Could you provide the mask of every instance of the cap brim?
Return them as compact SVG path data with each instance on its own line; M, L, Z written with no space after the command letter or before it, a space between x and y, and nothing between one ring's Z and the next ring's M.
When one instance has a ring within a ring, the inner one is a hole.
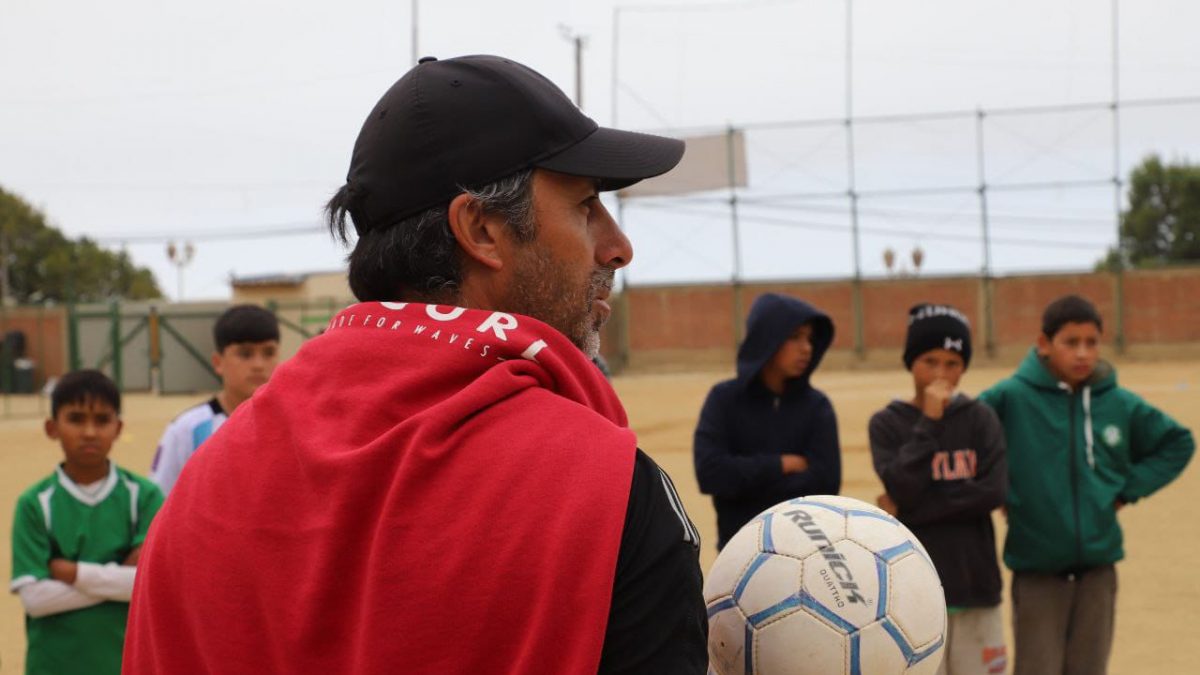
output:
M620 190L644 179L667 173L678 164L686 147L682 140L647 134L600 127L580 142L555 155L535 163L537 167L572 175L598 179L600 191Z

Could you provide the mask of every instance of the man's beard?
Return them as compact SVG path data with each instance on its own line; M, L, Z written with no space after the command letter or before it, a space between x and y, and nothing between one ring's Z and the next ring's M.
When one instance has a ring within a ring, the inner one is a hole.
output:
M529 243L518 254L518 267L514 282L506 299L506 310L535 318L558 330L590 358L599 355L600 331L607 318L594 315L594 307L597 297L608 294L612 287L615 270L608 267L596 267L585 281L574 280L568 269L555 261L535 243Z

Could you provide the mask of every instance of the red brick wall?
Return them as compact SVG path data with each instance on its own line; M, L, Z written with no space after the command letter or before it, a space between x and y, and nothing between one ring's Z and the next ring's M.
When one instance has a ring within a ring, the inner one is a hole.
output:
M1112 329L1115 321L1115 289L1113 276L1106 274L1080 274L1072 275L1036 276L995 279L993 297L994 333L998 346L1008 346L1033 343L1041 327L1041 315L1047 305L1059 297L1073 293L1081 295L1095 304L1107 328Z
M65 311L59 308L45 309L18 308L14 309L0 310L0 333L11 331L22 331L26 336L26 358L35 360L35 383L40 387L47 377L59 377L67 370Z
M930 302L952 305L972 320L973 328L976 334L980 334L982 325L980 310L980 283L978 279L968 278L950 278L945 279L878 281L863 282L863 313L865 319L864 343L867 349L894 348L903 345L908 323L908 311L915 303ZM852 333L852 324L847 320L845 332Z
M621 325L626 323L631 352L727 350L731 356L735 345L733 288L725 283L688 286L637 287L625 290L627 314L614 318L604 336L605 354L615 360L619 355ZM1126 343L1132 346L1200 342L1200 267L1166 270L1128 272L1124 278L1124 322ZM1040 327L1041 312L1051 300L1068 293L1079 293L1095 302L1106 323L1106 334L1115 330L1116 286L1114 277L1106 274L1069 274L997 278L993 282L994 334L998 348L1030 345ZM973 277L873 280L862 281L865 345L868 350L895 349L902 345L909 306L923 301L951 303L973 319L976 341L982 347L983 316L981 280ZM65 310L59 309L18 308L0 311L0 330L22 330L26 335L28 356L36 361L38 381L63 374L67 368ZM770 290L807 300L829 314L837 327L834 349L853 348L853 281L754 283L741 288L741 325L755 297Z
M734 339L733 308L733 295L731 286L680 286L637 289L630 293L628 307L630 312L629 339L631 350L688 349L720 348L732 344Z
M852 293L852 285L846 282L833 282L791 283L766 285L762 284L748 285L743 288L744 302L744 310L747 314L754 299L763 293L775 292L796 297L806 301L820 309L830 316L835 326L833 349L852 348L854 343Z
M1200 275L1191 270L1165 270L1140 272L1126 276L1124 284L1124 311L1125 331L1127 343L1172 343L1200 341Z
M731 285L695 285L627 288L629 313L620 320L627 322L631 353L677 350L733 350L735 345L733 317L735 302ZM1094 302L1105 321L1106 333L1113 335L1116 317L1116 278L1109 274L1086 273L996 278L992 283L992 316L994 341L998 348L1027 346L1036 338L1043 309L1052 300L1069 293L1079 293ZM1126 344L1163 344L1200 341L1200 267L1168 270L1128 272L1124 278L1124 323ZM897 349L903 344L908 308L921 301L953 304L972 319L976 340L982 348L985 327L983 281L975 277L863 280L864 347L869 350ZM770 291L788 294L808 301L830 314L837 328L834 349L848 349L854 347L853 281L755 283L741 288L741 323L757 295ZM609 332L606 345L611 351L617 338Z

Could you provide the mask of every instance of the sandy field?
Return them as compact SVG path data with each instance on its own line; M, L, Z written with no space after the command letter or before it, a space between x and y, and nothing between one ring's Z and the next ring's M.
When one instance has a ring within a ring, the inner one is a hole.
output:
M1194 462L1177 481L1155 496L1120 512L1126 538L1127 559L1118 566L1120 582L1115 646L1110 672L1118 675L1195 673L1198 669L1190 651L1176 648L1189 642L1193 634L1189 607L1200 607L1200 575L1191 556L1200 554L1200 522L1189 511L1189 494L1200 494L1200 473ZM715 557L715 519L710 500L698 492L691 464L691 437L700 406L709 388L728 372L618 376L614 383L627 408L642 447L671 473L692 517L705 538L702 563L706 570ZM881 487L871 468L865 427L871 414L892 398L910 396L911 380L903 370L889 371L834 371L818 374L814 382L832 398L839 417L844 467L843 494L873 502ZM10 526L14 501L22 490L50 472L59 457L57 446L44 437L36 400L10 399L7 419L0 418L0 520L4 525L0 548L6 574L10 571ZM1190 427L1200 426L1200 362L1118 363L1121 382ZM131 395L125 400L125 430L112 455L119 464L145 473L163 427L177 412L206 397ZM16 597L5 593L0 601L0 673L23 673L24 649L23 613ZM973 394L1010 373L1009 369L981 368L969 372L963 382L963 390ZM997 516L998 536L1003 537L1004 522Z

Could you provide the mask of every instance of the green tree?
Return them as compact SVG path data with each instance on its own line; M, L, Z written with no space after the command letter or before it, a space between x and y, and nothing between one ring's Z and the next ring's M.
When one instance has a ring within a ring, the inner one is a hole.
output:
M42 213L19 197L0 188L0 255L7 251L8 294L19 303L58 302L92 302L117 298L135 300L159 298L163 296L150 270L135 266L125 252L114 252L103 249L96 242L85 237L75 240L68 239L62 232L48 224Z
M1185 163L1164 164L1158 156L1152 154L1131 172L1128 191L1129 208L1122 213L1120 232L1121 238L1121 252L1127 264L1134 267L1156 267L1174 263L1200 262L1200 166ZM1103 269L1114 269L1119 259L1117 250L1110 250L1107 256L1097 266Z

